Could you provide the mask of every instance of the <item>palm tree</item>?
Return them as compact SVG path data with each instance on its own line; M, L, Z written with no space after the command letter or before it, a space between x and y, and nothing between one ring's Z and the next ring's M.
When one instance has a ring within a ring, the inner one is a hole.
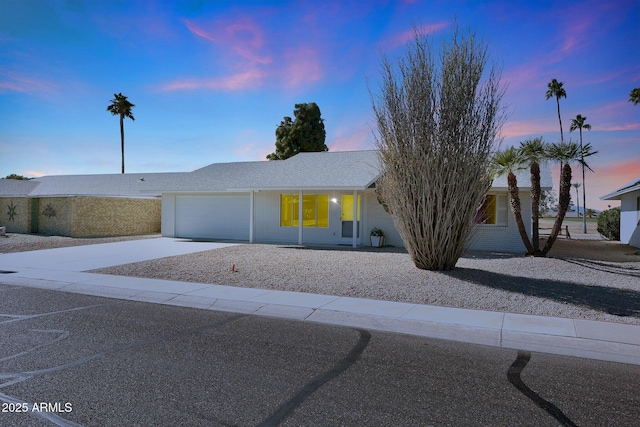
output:
M634 88L630 93L630 97L629 102L631 102L635 105L639 104L640 102L640 88Z
M562 121L561 120L559 98L566 98L566 92L563 87L563 82L559 82L554 78L548 85L548 89L546 93L546 98L547 100L552 97L555 97L557 102L558 119L559 119L561 138L561 142L564 142L563 135Z
M582 130L584 129L591 130L591 125L586 123L586 116L581 116L579 113L574 120L573 118L570 128L570 132L579 129L580 135L580 149L583 150L582 135ZM585 177L584 162L582 162L582 176L583 198L583 208L586 209L586 194ZM586 215L583 215L583 233L587 233L586 219Z
M540 163L546 160L546 156L547 146L541 137L520 143L520 153L526 163L529 165L531 177L531 191L532 213L532 243L534 251L534 255L540 255L539 244L539 227L541 188L540 167Z
M522 240L527 250L527 254L534 255L535 251L529 239L522 219L521 208L521 204L519 196L519 189L517 183L517 179L514 172L524 168L523 164L524 160L520 152L513 147L510 148L496 153L493 158L493 164L495 175L500 176L507 175L507 179L510 196L510 202L512 211Z
M560 176L559 193L558 214L550 235L542 251L542 257L546 255L553 245L561 229L563 220L569 207L572 172L570 162L579 162L591 170L583 158L596 154L598 152L593 150L590 144L585 144L581 150L576 143L571 141L567 143L564 142L551 144L547 152L548 159L559 161L562 165L562 172Z
M576 182L571 185L576 189L577 201L577 215L575 216L579 217L580 215L579 195L579 191L578 190L581 185L581 184ZM584 218L584 215L583 216Z
M130 118L133 122L135 120L131 110L135 105L131 103L126 99L128 98L120 93L118 94L114 94L114 99L110 100L111 104L107 107L107 111L111 112L113 116L114 115L118 115L120 119L121 147L122 157L122 173L125 174L124 151L124 117Z

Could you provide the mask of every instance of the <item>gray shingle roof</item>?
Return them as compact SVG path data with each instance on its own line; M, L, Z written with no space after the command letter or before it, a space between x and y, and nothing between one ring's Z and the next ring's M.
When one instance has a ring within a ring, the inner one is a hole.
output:
M267 161L224 163L215 163L192 172L172 173L160 173L44 176L30 181L0 180L0 196L22 196L39 197L70 196L143 197L156 197L165 192L206 192L268 190L362 190L372 185L380 175L377 151L372 150L364 151L301 153L284 161ZM529 171L519 171L517 175L519 187L525 189L530 186ZM549 167L542 166L542 189L548 189L552 187ZM498 177L493 184L493 189L507 189L506 177Z
M169 187L162 188L162 192L234 191L281 189L364 189L371 185L379 175L377 155L376 151L354 151L352 152L336 152L302 153L282 161L268 161L212 164L186 175Z

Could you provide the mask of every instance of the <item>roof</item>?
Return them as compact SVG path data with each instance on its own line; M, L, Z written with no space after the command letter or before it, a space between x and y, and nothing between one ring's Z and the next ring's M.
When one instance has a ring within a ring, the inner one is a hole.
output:
M376 151L367 151L300 153L286 160L228 163L215 163L182 176L168 187L157 189L163 192L200 192L266 190L365 189L375 182L380 175Z
M144 173L140 174L109 174L45 176L26 181L22 181L7 179L0 180L0 197L54 197L77 196L126 197L133 198L147 198L160 196L160 192L147 191L151 186L155 186L162 182L165 186L183 173Z
M621 196L624 194L639 190L640 190L640 176L634 180L620 187L614 191L606 195L600 197L601 200L621 200Z
M252 190L363 190L372 186L381 175L378 154L375 150L301 153L285 160L224 163L215 163L191 172L165 173L78 175L44 176L27 181L0 179L0 196L19 197L92 196L142 198L156 197L164 193L245 192ZM543 190L552 188L551 174L547 165L541 165L541 186ZM530 188L529 170L516 173L520 189ZM504 190L508 189L506 177L498 177L493 181L492 190Z

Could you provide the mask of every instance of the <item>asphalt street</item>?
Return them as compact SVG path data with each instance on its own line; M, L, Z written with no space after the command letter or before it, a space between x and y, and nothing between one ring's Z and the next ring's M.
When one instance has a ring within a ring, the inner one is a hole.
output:
M479 426L633 426L640 417L640 366L497 348L381 332L266 317L114 299L0 284L0 426L124 426L186 425L195 426L364 426Z

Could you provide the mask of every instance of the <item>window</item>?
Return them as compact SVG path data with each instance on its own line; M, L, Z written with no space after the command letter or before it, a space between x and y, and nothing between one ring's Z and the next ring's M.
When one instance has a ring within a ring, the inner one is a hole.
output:
M327 228L329 221L329 200L328 195L324 194L318 195L303 195L302 206L302 223L303 227L312 228ZM281 194L281 210L280 227L299 227L299 196L295 195Z
M474 220L474 224L493 225L507 226L507 196L503 195L489 194L484 197L482 202L476 213Z

